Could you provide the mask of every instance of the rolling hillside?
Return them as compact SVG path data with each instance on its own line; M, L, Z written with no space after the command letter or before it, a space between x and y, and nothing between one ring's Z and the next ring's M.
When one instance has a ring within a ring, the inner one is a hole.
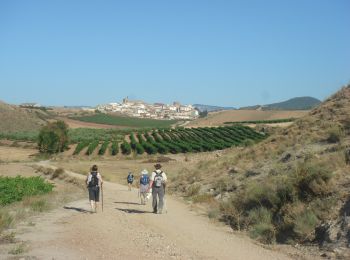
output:
M0 131L3 132L31 131L39 129L42 125L46 124L46 120L50 118L50 117L46 112L36 109L20 108L19 106L11 105L5 103L0 101Z
M295 244L318 244L321 248L333 251L329 255L336 257L350 257L350 251L347 246L350 242L349 236L350 232L350 179L349 175L350 163L350 85L343 88L316 108L311 111L304 117L295 121L290 127L283 129L257 145L243 149L230 149L214 160L204 160L190 169L183 168L178 172L179 176L169 189L178 192L183 193L194 201L207 201L210 206L209 214L223 220L234 228L248 231L251 237L265 243L273 242ZM213 195L217 200L212 200Z
M206 111L211 112L225 110L234 110L237 108L231 107L226 107L216 106L200 104L194 104L193 107L194 107L199 111L201 112Z
M239 108L242 110L254 110L258 109L267 110L307 110L311 109L315 107L321 103L321 101L315 98L311 97L295 97L297 98L293 98L286 101L270 104L260 106L260 105Z

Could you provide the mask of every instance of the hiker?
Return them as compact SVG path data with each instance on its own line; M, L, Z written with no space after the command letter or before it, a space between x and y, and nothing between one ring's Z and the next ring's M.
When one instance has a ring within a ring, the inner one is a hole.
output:
M133 176L132 172L129 172L127 177L128 189L130 192L131 190L131 188L134 180L134 176Z
M150 179L148 175L148 172L145 168L141 173L140 180L140 191L141 203L142 205L146 205L148 192L149 188L149 183Z
M163 207L164 203L165 188L167 179L166 174L160 169L162 168L161 164L158 163L154 165L155 169L152 173L151 177L150 188L148 189L152 188L152 192L153 202L152 200L153 213L158 214L162 214ZM158 198L159 202L157 200Z
M102 190L102 185L103 183L102 178L99 172L98 173L98 169L97 165L93 165L90 172L87 177L86 180L87 187L89 192L89 199L91 207L91 213L96 213L97 211L97 206L99 201L100 187Z

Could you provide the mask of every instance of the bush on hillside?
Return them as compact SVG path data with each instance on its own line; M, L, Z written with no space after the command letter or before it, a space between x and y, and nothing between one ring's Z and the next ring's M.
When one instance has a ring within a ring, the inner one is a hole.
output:
M51 154L55 153L62 152L68 147L68 125L63 121L59 121L55 122L49 123L41 129L38 138L38 143L39 151L43 153L47 153Z
M304 163L299 165L298 164L295 174L295 183L300 199L305 200L310 200L315 197L321 196L325 196L330 194L333 192L332 188L332 184L330 181L332 174L325 165L321 165L310 163Z
M222 202L220 207L223 220L229 223L233 228L250 230L251 236L263 242L273 242L276 238L280 241L285 241L288 239L294 239L299 241L312 240L314 237L314 233L316 225L330 214L330 210L334 204L335 192L331 181L332 173L323 165L309 161L298 165L289 174L279 175L272 177L267 181L253 181L249 183L241 190L235 193L228 201Z

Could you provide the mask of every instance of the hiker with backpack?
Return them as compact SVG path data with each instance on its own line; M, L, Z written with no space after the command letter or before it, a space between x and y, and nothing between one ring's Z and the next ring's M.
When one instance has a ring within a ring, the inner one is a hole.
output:
M129 172L127 177L128 189L130 192L131 190L131 189L134 179L134 174L133 176L132 172Z
M142 205L146 205L148 192L149 188L149 185L150 179L148 175L148 171L145 169L141 172L140 181L140 191L141 203Z
M102 189L103 180L99 172L98 173L98 169L97 165L93 165L90 172L87 177L86 180L87 187L89 192L89 198L91 209L91 213L96 213L97 211L97 205L99 201L100 190Z
M152 200L153 213L158 214L162 214L164 203L165 188L167 180L167 177L165 173L160 169L163 167L159 163L154 165L155 169L152 173L150 181L150 185L149 189L152 188L152 192L153 202Z

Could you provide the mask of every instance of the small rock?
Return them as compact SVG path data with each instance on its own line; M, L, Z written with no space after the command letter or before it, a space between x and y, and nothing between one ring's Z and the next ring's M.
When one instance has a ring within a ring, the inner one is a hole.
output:
M329 256L325 253L320 254L321 257L325 257L325 258Z

